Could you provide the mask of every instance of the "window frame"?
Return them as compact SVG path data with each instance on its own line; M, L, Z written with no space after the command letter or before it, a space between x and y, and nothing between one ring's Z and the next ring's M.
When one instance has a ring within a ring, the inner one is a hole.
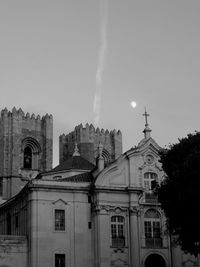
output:
M121 215L112 215L110 219L110 224L111 242L111 246L114 247L124 247L126 246L125 229L125 217Z
M156 247L154 246L162 247L162 230L161 217L158 211L154 209L150 209L146 211L144 215L144 230L145 242L146 246L151 246ZM150 213L151 211L152 213L151 215ZM149 216L148 214L149 213ZM149 245L150 244L152 245Z
M26 146L24 149L23 154L23 168L26 169L32 169L33 165L33 152L31 147L30 146ZM28 155L30 162L28 163L26 163L26 158Z
M143 176L143 182L145 190L145 191L150 192L152 192L154 188L153 189L152 182L156 181L154 182L158 182L158 177L157 173L153 172L148 172L150 171L146 172L145 172Z
M65 209L61 208L55 208L54 211L54 231L57 232L65 232L66 230L66 213ZM57 217L59 211L62 211L64 216L62 217L64 218L56 218L56 215ZM60 221L63 220L63 222ZM58 225L55 224L59 223L58 224ZM64 226L61 226L62 225Z

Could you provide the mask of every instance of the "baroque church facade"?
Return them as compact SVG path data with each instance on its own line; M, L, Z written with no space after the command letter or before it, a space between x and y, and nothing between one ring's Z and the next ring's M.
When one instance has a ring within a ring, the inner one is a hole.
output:
M0 127L0 138L1 160L0 165L1 177L0 234L0 266L12 267L16 266L25 267L89 267L168 267L199 266L198 259L181 251L179 247L175 246L172 238L167 231L165 226L166 220L154 190L155 186L163 180L165 175L159 160L159 152L161 148L151 136L151 131L148 124L146 110L145 115L145 121L144 138L134 147L122 154L122 135L120 131L99 130L88 124L75 127L74 131L66 135L61 135L59 139L59 165L52 169L52 140L53 118L48 114L41 118L26 114L14 108L11 112L5 109L1 112Z

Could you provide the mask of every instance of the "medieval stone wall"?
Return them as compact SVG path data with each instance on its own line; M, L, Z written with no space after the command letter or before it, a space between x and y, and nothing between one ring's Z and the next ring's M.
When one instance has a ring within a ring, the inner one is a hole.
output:
M52 141L53 131L53 119L52 115L47 114L41 118L39 115L35 117L35 114L24 113L21 108L18 110L14 107L12 111L8 111L7 108L1 111L0 122L0 176L1 180L3 179L3 191L4 198L10 197L18 192L24 184L21 180L21 178L30 178L34 176L32 171L49 171L52 167L52 149L53 145ZM39 152L37 156L37 162L30 171L25 173L26 177L22 177L23 175L23 141L27 138L33 140L33 142L37 143L39 148Z
M78 145L79 151L82 157L83 157L92 163L96 165L96 159L98 155L98 147L100 142L103 146L105 154L109 157L109 161L113 161L121 155L122 151L122 136L121 132L116 130L110 131L102 129L97 128L95 129L93 125L87 123L84 128L82 124L75 127L74 131L73 131L68 134L64 134L59 137L59 152L60 150L59 159L60 163L67 159L67 158L71 157L74 151L75 143L79 144Z

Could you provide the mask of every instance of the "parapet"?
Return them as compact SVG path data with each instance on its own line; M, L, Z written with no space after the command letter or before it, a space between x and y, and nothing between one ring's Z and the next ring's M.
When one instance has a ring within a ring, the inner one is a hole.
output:
M94 139L100 137L98 138L102 137L121 140L122 138L122 134L120 130L116 131L115 129L110 131L108 129L104 130L102 127L101 131L97 126L96 130L92 123L90 124L86 123L85 127L81 124L75 127L73 131L65 135L64 132L59 138L61 143L74 142L72 141L81 142L93 142Z
M40 115L36 115L33 113L31 114L28 112L25 114L21 108L17 109L15 108L17 107L13 107L12 111L7 111L9 110L5 107L2 111L1 109L1 117L0 119L2 120L7 117L11 118L15 118L28 121L30 120L30 122L36 121L37 122L52 122L53 120L53 116L48 114L47 114L41 118Z

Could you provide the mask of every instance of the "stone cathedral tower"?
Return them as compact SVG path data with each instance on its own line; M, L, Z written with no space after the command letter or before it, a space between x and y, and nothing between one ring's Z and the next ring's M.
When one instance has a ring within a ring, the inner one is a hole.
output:
M14 107L11 112L6 109L1 111L0 122L0 188L0 200L8 199L18 193L28 180L33 178L41 171L49 171L52 167L52 146L53 124L53 120L52 115L47 114L41 118L38 114L37 118L33 113L30 117L29 112L25 115L21 108L18 110Z
M113 161L119 157L122 153L122 136L121 132L116 130L110 131L102 129L100 130L99 128L95 129L93 125L87 123L84 128L82 124L75 127L74 131L66 135L64 134L59 137L59 157L60 163L71 157L74 151L75 143L77 143L79 151L81 156L89 161L94 164L96 164L96 160L98 156L98 149L100 142L103 147L102 155L104 158L105 165Z

